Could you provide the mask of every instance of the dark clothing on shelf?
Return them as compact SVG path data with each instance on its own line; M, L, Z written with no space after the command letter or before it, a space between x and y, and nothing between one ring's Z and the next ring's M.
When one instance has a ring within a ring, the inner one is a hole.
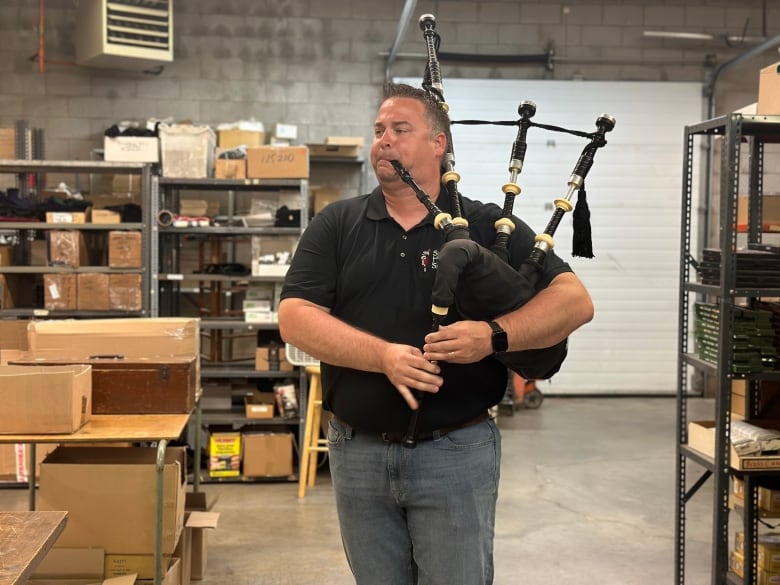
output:
M302 236L287 274L281 298L296 297L329 308L334 316L352 325L392 342L422 347L425 335L431 331L431 289L435 278L439 250L444 243L444 235L435 228L430 214L414 228L404 231L388 214L381 188L369 194L328 204L313 220ZM323 363L321 367L325 407L357 431L377 433L405 431L408 425L410 410L403 398L383 374L365 372ZM417 430L422 433L464 422L477 416L502 400L507 384L507 368L489 356L474 364L439 363L445 383L438 393L426 395L419 416ZM489 248L495 239L494 223L501 215L501 207L463 198L463 215L468 219L471 239ZM534 246L534 232L521 220L513 218L517 228L510 239L511 263L518 268ZM551 251L536 286L541 291L557 275L572 269ZM441 195L436 202L443 212L451 212L449 197ZM444 325L458 320L457 311L452 307Z

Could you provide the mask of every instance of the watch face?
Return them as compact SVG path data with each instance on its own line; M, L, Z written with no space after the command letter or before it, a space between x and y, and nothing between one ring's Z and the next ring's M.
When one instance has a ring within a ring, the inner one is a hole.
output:
M492 347L494 352L502 352L508 350L508 340L506 332L496 323L492 321L489 324L493 331L491 340L492 342Z
M508 346L507 336L505 332L501 332L499 333L494 333L492 338L493 344L493 348L495 352L502 352L507 350Z

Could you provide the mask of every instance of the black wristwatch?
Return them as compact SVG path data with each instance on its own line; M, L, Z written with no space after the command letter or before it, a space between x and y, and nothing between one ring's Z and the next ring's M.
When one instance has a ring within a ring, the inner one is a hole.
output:
M494 321L487 321L492 330L492 335L491 340L494 353L507 351L508 347L508 342L507 333Z

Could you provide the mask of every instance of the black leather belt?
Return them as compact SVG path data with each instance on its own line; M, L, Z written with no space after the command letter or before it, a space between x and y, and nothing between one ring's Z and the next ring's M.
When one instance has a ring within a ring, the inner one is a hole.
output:
M451 432L471 426L485 421L490 418L489 413L486 411L476 417L461 423L426 432L419 433L414 436L414 441L424 441L442 437ZM406 437L406 433L400 432L386 432L379 435L384 442L391 443L401 443L405 441Z

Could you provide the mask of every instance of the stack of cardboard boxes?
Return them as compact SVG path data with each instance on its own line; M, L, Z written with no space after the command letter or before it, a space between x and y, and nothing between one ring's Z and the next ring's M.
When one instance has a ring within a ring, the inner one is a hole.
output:
M163 585L186 585L193 575L202 577L205 559L205 535L196 533L216 524L216 515L187 514L187 465L185 448L167 447L162 465L162 484L158 484L158 449L116 443L110 446L82 445L84 438L78 439L98 416L92 407L96 399L120 388L128 396L117 401L123 414L172 413L190 412L194 403L199 359L199 324L197 319L171 318L167 319L119 319L30 321L26 326L25 340L19 340L21 328L4 326L0 358L12 365L0 365L0 442L5 435L13 439L2 444L14 459L25 452L19 438L55 434L59 443L40 463L39 510L68 510L67 526L30 583L61 583L63 578L88 577L87 582L118 575L135 575L142 580L155 578L156 521L162 522ZM144 369L137 364L177 362L182 359L193 366L193 375L178 379L172 387L159 370L144 373L131 385L120 385L121 379ZM99 379L96 354L108 353L125 356L115 359L128 367L109 381ZM19 349L5 349L12 334ZM201 501L191 503L202 513L207 506ZM162 499L158 510L158 485L162 486ZM70 360L73 365L55 365Z
M141 274L128 272L107 273L103 272L68 272L44 273L44 307L50 310L138 311L142 309L141 288ZM78 268L86 266L96 266L99 260L91 256L85 233L78 230L52 230L47 233L48 239L48 264L68 268ZM111 230L107 233L108 267L114 269L139 269L143 266L142 257L142 237L140 231Z

